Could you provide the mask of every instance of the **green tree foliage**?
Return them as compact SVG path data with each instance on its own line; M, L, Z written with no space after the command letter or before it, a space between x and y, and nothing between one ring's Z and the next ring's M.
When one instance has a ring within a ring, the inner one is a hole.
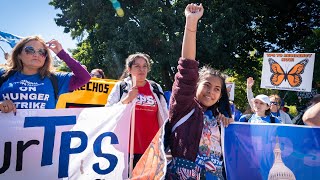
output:
M71 32L73 37L83 39L79 45L78 49L74 51L74 56L87 66L89 70L93 68L102 68L108 77L117 79L121 74L124 67L125 58L131 53L142 52L149 54L152 58L154 63L149 77L162 84L165 90L170 90L176 70L178 57L179 59L184 27L184 7L192 1L180 0L125 0L119 1L125 13L124 17L118 17L115 12L110 1L106 0L53 0L49 3L57 8L61 9L62 13L57 15L56 21L57 25L65 27L65 32ZM262 67L261 58L264 52L304 52L312 49L307 49L312 42L315 28L320 27L320 9L318 0L272 0L268 1L256 0L211 0L202 2L205 8L205 12L198 27L197 40L197 58L201 65L208 64L229 74L236 77L238 87L242 87L237 99L245 99L244 88L247 77L251 76L255 78L258 85ZM255 55L249 53L255 49Z
M303 52L312 52L317 53L316 56L314 67L315 67L314 70L313 79L315 83L315 84L319 84L316 86L320 87L320 55L319 57L320 49L320 27L317 29L313 30L313 33L305 39L303 40L302 49Z
M316 29L314 29L310 35L304 39L302 41L301 48L301 52L311 52L316 53L314 65L313 80L312 88L313 90L317 90L318 94L320 91L320 63L320 59L319 55L320 51L320 28ZM309 101L312 97L304 98L298 97L296 92L288 91L283 91L279 93L284 97L285 95L287 104L297 106L299 110L307 105L308 105Z

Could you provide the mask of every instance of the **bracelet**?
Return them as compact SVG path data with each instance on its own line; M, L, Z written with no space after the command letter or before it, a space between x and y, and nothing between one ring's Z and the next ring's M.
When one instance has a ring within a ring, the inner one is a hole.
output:
M197 30L192 30L187 27L185 27L185 29L191 32L196 32L198 30L196 29Z

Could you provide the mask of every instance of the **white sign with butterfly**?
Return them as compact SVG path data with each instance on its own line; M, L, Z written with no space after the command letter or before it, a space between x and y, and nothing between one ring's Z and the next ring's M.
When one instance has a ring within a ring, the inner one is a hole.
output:
M262 74L260 87L263 88L294 91L299 91L310 92L312 87L313 71L314 67L315 53L264 53Z

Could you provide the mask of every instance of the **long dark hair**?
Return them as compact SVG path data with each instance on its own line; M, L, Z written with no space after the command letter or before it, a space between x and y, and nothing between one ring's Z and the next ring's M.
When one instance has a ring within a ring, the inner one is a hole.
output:
M271 112L269 104L268 107L269 105L269 109L265 111L265 115L268 116L266 115L271 115Z
M137 58L141 58L145 59L146 62L148 67L148 73L151 69L151 65L152 61L149 55L144 53L137 52L137 53L129 55L126 60L126 62L124 70L120 78L118 79L121 80L122 80L127 77L130 76L129 71L128 73L128 68L131 68Z
M229 100L228 94L225 82L226 76L227 75L225 75L219 71L214 69L211 67L207 65L205 66L203 66L199 71L199 75L198 86L208 75L213 76L219 78L221 83L221 97L218 102L208 108L208 110L211 110L214 116L216 116L220 113L226 116L227 117L231 118L232 116Z

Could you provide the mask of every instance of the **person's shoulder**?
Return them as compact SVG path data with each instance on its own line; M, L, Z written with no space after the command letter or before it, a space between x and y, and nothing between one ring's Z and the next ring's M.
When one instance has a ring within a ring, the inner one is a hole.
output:
M275 119L275 123L281 123L281 121L278 117L274 117Z
M120 87L124 85L127 86L126 82L122 80L119 80L121 81L117 81L114 85L114 88L112 89L117 89L118 91L118 88L122 88Z
M131 77L129 77L129 76L125 78L121 80L120 79L118 83L120 84L123 83L121 84L125 83L130 84L131 86L132 82Z
M285 118L290 118L291 119L290 115L288 115L290 114L282 110L278 111L280 112L280 116L283 115L281 116L285 116Z
M246 117L247 119L248 114L246 114L242 115L239 119L239 122L246 122Z
M115 86L120 86L118 87L124 88L125 88L125 90L128 85L131 86L131 82L130 79L126 78L121 80L120 80L117 82L116 82Z
M111 92L109 96L112 94L112 95L116 93L118 93L125 89L127 89L128 83L123 80L121 80L117 81L114 85L114 87L113 87Z
M271 123L272 123L273 120L271 119L274 119L274 123L281 123L281 120L277 117L270 114L271 115L268 115L270 121L268 122ZM267 121L267 120L266 119L266 121Z
M2 76L6 71L7 70L3 67L0 67L0 76Z
M155 85L159 88L157 89L162 89L160 84L155 81L151 80L147 80L150 85L153 86L151 85Z

